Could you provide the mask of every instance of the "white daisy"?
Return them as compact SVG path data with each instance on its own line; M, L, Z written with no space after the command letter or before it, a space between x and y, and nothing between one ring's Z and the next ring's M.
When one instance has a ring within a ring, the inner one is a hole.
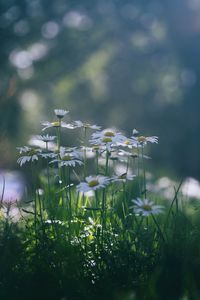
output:
M148 143L156 143L157 145L158 141L158 137L156 136L147 137L143 136L140 136L136 137L137 142L137 146L141 147L147 144ZM135 139L135 137L131 137L134 139Z
M130 200L135 204L129 208L133 208L135 214L138 215L142 216L147 217L152 214L159 214L163 212L164 207L160 205L156 205L151 201L147 199L142 199L138 198L135 200Z
M85 178L86 182L81 182L77 187L77 191L85 193L92 190L94 191L99 189L104 188L110 183L110 179L108 177L100 175L96 175L98 176L89 176Z
M37 135L33 137L36 139L42 141L46 143L51 142L55 140L56 136L51 136L47 134L48 135Z
M50 159L58 157L58 153L57 155L56 153L49 150L49 151L45 149L43 149L43 150L40 154L41 157L47 159L48 158L52 158Z
M113 146L118 144L119 143L124 141L124 139L126 139L120 132L114 129L109 129L109 128L100 132L96 132L92 134L92 138L90 141L91 144L94 145Z
M123 160L123 157L130 157L135 158L142 157L146 159L150 159L152 158L146 155L137 154L139 153L135 151L127 152L129 151L123 151L125 150L121 149L117 152L119 159L120 160L124 161Z
M65 166L75 167L77 163L78 164L81 165L84 163L82 161L73 157L72 155L68 154L69 155L65 155L62 159L56 159L50 162L50 163L54 163L56 162L58 163L60 167Z
M123 147L127 147L131 149L134 147L137 147L138 143L136 138L134 137L130 138L125 138L122 142L118 143L118 145Z
M70 112L62 109L55 109L54 112L57 117L57 118L61 119L68 113Z
M48 145L48 149L54 149L56 146L57 145L53 142L56 137L54 136L49 136L48 134L43 136L41 135L33 136L29 139L28 143L30 146L39 147L43 149L46 149Z
M69 154L76 158L80 158L82 154L80 150L77 150L77 147L62 147L61 145L60 150L60 157L63 158L64 156Z
M119 134L121 135L121 133L115 129L113 128L109 128L102 130L103 131L93 133L92 136L94 139L97 138L108 137L112 137L112 138Z
M61 127L71 129L77 128L72 124L70 123L66 123L62 121L56 121L52 122L46 121L47 122L43 122L42 125L43 126L45 127L41 130L43 131L49 128L57 128Z
M137 175L124 173L120 175L116 175L112 177L111 176L111 181L114 182L126 182L128 179L128 181L132 181L136 176Z
M114 160L118 160L122 162L124 162L125 161L126 163L129 157L134 157L134 158L138 156L135 156L136 154L132 152L126 151L124 149L120 149L118 150L117 148L117 151L113 152L110 157L110 159Z
M78 121L74 121L75 126L78 127L89 128L95 130L100 130L101 128L101 127L96 125L92 125L89 123L80 121L79 119Z
M39 156L40 152L41 154L41 149L37 149L25 146L23 147L18 147L17 149L19 150L20 154L25 154L21 156L20 156L17 161L20 165L21 166L27 162L31 162L31 161L33 162L34 160L38 160Z
M105 145L95 144L97 145L92 145L92 147L91 147L93 152L96 153L101 154L105 152L106 150L106 146Z
M80 152L75 149L77 148L69 148L61 147L59 156L60 158L52 160L50 163L54 163L57 162L61 167L64 166L70 166L74 167L77 165L75 164L82 165L83 163L80 159Z
M90 147L82 146L80 148L80 153L81 157L84 157L85 154L87 158L93 158L95 157L95 153L93 152L95 152L93 148L94 147Z

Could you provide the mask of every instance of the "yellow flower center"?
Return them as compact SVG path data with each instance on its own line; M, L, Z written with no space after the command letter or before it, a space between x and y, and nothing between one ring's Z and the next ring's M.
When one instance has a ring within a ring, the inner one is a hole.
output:
M116 134L114 132L110 131L106 131L104 134L104 136L109 137L114 137Z
M146 211L151 211L152 210L152 206L148 204L145 204L141 207Z
M35 149L31 149L31 150L27 152L28 157L29 156L32 156L38 153L37 152Z
M94 150L99 150L100 148L100 146L96 145L92 147Z
M72 157L69 155L65 155L61 158L63 159L61 160L68 161L72 160Z
M112 139L109 137L104 137L102 140L102 142L109 143L107 142L112 142Z
M145 142L146 140L147 139L143 136L140 136L137 138L138 142Z
M92 180L88 183L89 188L90 187L94 187L98 185L99 185L99 183L97 179L94 179Z
M60 127L60 122L58 121L54 121L56 122L51 122L52 126L55 127Z
M129 140L125 140L127 141L124 141L125 146L126 145L130 145L131 144Z

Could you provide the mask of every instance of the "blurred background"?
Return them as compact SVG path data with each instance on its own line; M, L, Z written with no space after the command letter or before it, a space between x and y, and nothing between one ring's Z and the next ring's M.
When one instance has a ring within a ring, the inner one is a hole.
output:
M73 120L89 121L104 127L115 126L130 136L134 127L145 135L159 135L159 144L151 146L151 151L153 171L156 177L165 176L177 179L191 177L200 180L200 98L200 0L94 0L0 0L0 148L0 169L16 169L17 146L26 145L30 135L40 133L41 121L52 120L54 108L68 109Z

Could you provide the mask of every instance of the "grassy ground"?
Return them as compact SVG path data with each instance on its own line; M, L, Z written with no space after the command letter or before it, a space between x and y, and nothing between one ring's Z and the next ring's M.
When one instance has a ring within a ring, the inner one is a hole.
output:
M116 299L192 299L200 299L200 248L199 211L196 216L190 217L181 210L177 212L172 209L166 224L166 216L159 216L159 229L149 217L147 225L145 220L140 224L133 226L132 220L128 220L123 224L125 231L121 227L120 220L111 220L116 224L104 233L104 240L99 240L98 231L93 224L88 232L79 228L75 235L77 228L71 228L72 233L69 241L69 228L67 224L42 224L38 221L36 231L34 221L30 219L15 224L7 219L1 221L0 263L1 267L0 274L0 299L7 299ZM162 230L165 240L158 231ZM85 222L84 227L91 226Z
M56 120L43 123L45 130L54 129L55 136L44 135L35 137L38 141L44 143L39 146L19 148L21 156L18 161L20 165L26 164L30 177L28 191L20 203L5 204L3 191L1 198L1 206L5 213L1 215L0 228L0 300L25 299L70 300L81 299L94 300L98 299L121 300L196 300L200 299L200 213L198 204L191 201L182 203L179 194L179 186L175 191L174 197L170 202L152 194L146 187L146 147L148 143L157 143L157 137L143 137L134 129L132 138L127 138L115 129L108 129L88 135L90 130L98 130L96 126L80 122L66 123L62 121L67 112L62 110L55 110ZM66 140L61 130L67 128L81 131L79 145L73 148L62 144ZM10 214L13 206L18 206L18 220L13 220Z

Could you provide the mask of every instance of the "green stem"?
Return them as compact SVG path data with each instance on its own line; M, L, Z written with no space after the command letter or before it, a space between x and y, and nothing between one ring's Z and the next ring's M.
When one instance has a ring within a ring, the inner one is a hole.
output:
M71 228L72 212L72 204L71 193L70 178L70 166L68 169L68 191L69 207L69 241L71 241Z
M57 129L57 146L58 156L58 160L62 159L61 158L60 156L61 140L61 121L59 118L58 123L59 121L59 125ZM59 179L59 183L62 184L62 169L60 165L59 164L58 162L58 167ZM62 188L62 185L61 186Z
M2 208L3 198L4 200L5 186L5 178L3 175L3 187L1 195L0 204L0 208Z
M101 214L102 224L102 246L103 244L104 231L106 230L106 191L104 187L102 198L102 210ZM108 174L109 160L109 152L110 151L106 150L106 159L105 172L105 176L109 175Z
M50 208L51 208L50 195L50 178L49 165L49 161L47 157L47 178L48 192L48 199L47 203L48 203ZM48 142L46 142L46 150L48 153L49 148L48 150Z
M59 121L59 125L57 129L57 143L58 153L60 153L61 138L61 121L59 118L58 123Z
M99 170L98 162L99 158L99 154L97 149L96 151L96 173L98 176Z
M78 215L79 201L80 195L79 191L77 194L76 201L76 207L75 209L76 213L76 217Z
M123 186L123 201L122 199L123 208L124 218L126 218L127 210L127 202L126 187L126 182L122 182Z
M95 190L95 194L96 204L96 208L100 207L99 206L98 192L99 191Z
M106 163L105 172L105 176L108 176L108 172L109 162L109 152L110 151L106 150Z
M178 209L177 205L178 199L178 197L177 197L180 190L181 186L183 182L183 179L182 179L177 189L175 189L175 194L171 204L166 218L165 227L167 226L168 221L170 214L171 213L174 202L176 202L176 210Z
M165 238L163 234L159 224L153 214L151 214L152 217L154 222L156 225L159 232L161 239L162 237L163 242L165 242Z
M34 198L34 221L35 233L36 235L37 225L37 204L36 189L36 185L34 173L34 162L31 161L31 176L33 184Z
M139 222L140 223L136 222L137 226L136 230L135 237L138 238L139 232L141 228L144 218L142 215L141 218Z
M42 202L39 194L39 190L37 193L39 208L40 218L41 224L43 235L44 238L45 236L45 229L43 219L43 205L42 207L43 200Z
M71 192L70 179L70 175L71 171L69 166L68 171L68 191L69 205L69 217L71 221L72 215L72 209L71 196Z
M146 186L146 173L144 159L144 148L142 144L142 158L143 172L143 187L144 191L143 189L145 200L147 196L146 191L147 193Z
M141 191L140 176L140 151L138 145L137 147L137 151L138 161L137 168L138 182L139 193L141 196Z
M86 140L87 134L87 129L88 128L84 127L84 179L86 176L86 159L87 161L86 157L86 153L87 139Z
M129 166L130 159L128 155L127 161L126 170L126 174L128 174Z

